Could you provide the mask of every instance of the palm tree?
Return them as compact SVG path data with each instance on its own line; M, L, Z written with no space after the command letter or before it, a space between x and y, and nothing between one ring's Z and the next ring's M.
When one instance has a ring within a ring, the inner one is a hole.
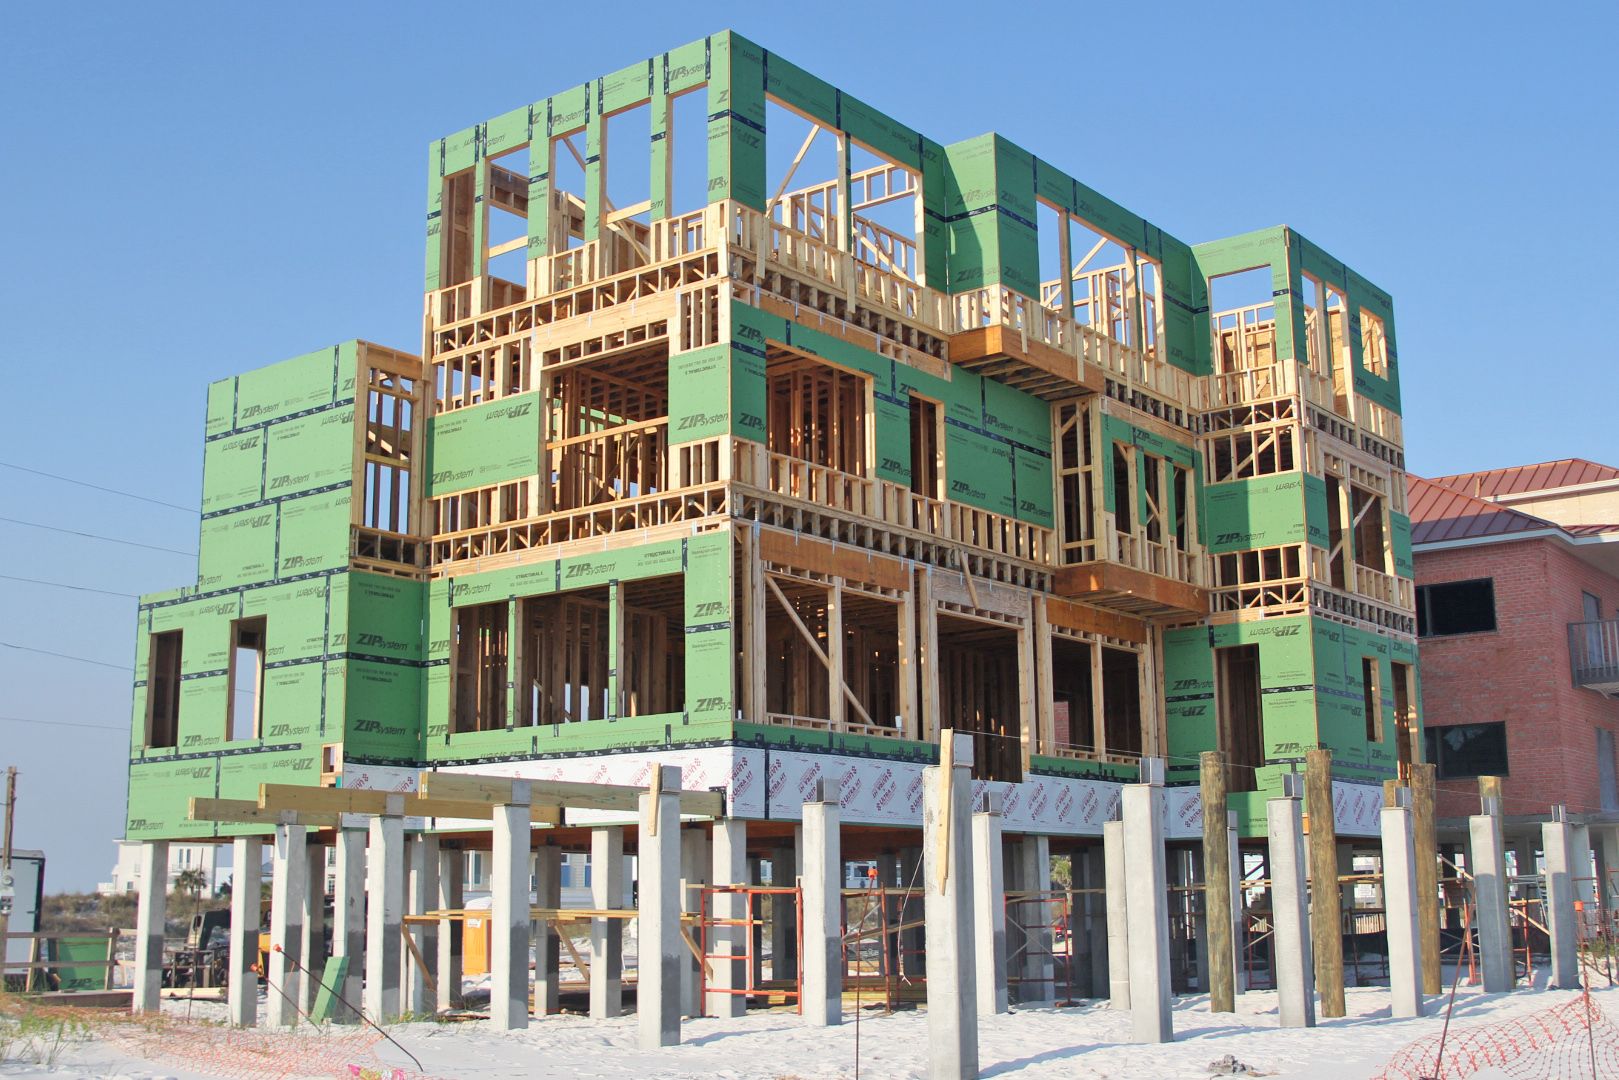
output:
M200 898L200 894L207 886L207 880L205 872L200 868L193 867L181 871L176 877L174 883L174 888L177 893L191 896L194 902Z

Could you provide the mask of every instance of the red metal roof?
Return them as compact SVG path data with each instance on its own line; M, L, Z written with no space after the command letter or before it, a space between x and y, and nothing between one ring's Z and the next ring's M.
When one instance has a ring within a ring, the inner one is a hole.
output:
M1476 497L1485 498L1539 491L1619 478L1619 469L1584 459L1570 458L1551 462L1459 474L1434 478L1430 482Z
M1472 539L1549 529L1560 530L1559 526L1539 518L1497 505L1455 489L1443 483L1407 474L1408 507L1412 525L1412 542L1416 544Z

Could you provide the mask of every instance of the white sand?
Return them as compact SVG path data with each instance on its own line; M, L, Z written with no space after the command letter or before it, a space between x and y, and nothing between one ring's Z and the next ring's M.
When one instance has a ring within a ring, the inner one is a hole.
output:
M1260 1075L1331 1080L1374 1077L1401 1046L1439 1031L1445 998L1429 999L1434 1015L1418 1020L1391 1020L1387 990L1358 987L1347 991L1348 1018L1322 1022L1316 1030L1279 1030L1273 992L1241 994L1236 1015L1213 1016L1201 995L1176 1000L1174 1044L1153 1047L1128 1045L1129 1016L1098 1005L1065 1009L1031 1008L984 1020L980 1026L980 1062L985 1077L1208 1078L1210 1063L1230 1054ZM791 1012L755 1012L739 1020L701 1019L683 1025L683 1045L652 1052L638 1050L634 1015L606 1022L571 1016L536 1019L525 1033L497 1034L484 1022L403 1024L390 1028L390 1034L419 1058L429 1076L472 1078L703 1078L709 1080L854 1078L857 1030L851 1011L838 1029L809 1029ZM869 1010L859 1023L860 1077L917 1078L926 1076L927 1018L924 1010L888 1014ZM125 1077L135 1080L201 1077L181 1060L145 1061L120 1055L105 1041L66 1046L53 1071L20 1064L0 1065L0 1077ZM1578 994L1540 989L1490 996L1464 986L1459 995L1451 1032L1539 1012L1572 999ZM1619 1017L1619 990L1599 990L1592 997L1609 1016ZM382 1061L411 1068L408 1059L384 1041L375 1050ZM196 1018L222 1019L222 1007L197 1003L191 1011ZM183 1014L185 1002L165 1006Z

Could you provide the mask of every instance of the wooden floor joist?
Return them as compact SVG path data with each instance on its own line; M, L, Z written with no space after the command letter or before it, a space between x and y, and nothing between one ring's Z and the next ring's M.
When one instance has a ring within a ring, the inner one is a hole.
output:
M490 807L513 804L513 783L528 784L531 802L538 808L542 806L637 812L640 798L648 790L639 787L550 780L529 780L524 778L423 771L420 776L420 791L425 801L443 800L466 804L479 804ZM724 795L716 791L679 791L681 815L720 818L724 813Z
M257 807L269 813L287 810L315 813L338 814L344 813L374 815L400 812L404 816L489 820L493 814L493 804L481 801L434 798L380 791L273 784L262 784ZM537 803L531 807L531 824L561 825L563 818L560 806L548 803ZM390 800L397 800L397 809L390 809Z

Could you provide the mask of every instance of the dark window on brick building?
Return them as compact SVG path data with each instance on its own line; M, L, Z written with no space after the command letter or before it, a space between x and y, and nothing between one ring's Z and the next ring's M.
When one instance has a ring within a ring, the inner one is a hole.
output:
M1484 776L1507 776L1509 771L1508 766L1505 724L1500 722L1430 727L1424 731L1427 759L1435 764L1437 779L1463 779Z
M1496 630L1497 626L1492 578L1418 586L1416 601L1419 637L1435 637Z

